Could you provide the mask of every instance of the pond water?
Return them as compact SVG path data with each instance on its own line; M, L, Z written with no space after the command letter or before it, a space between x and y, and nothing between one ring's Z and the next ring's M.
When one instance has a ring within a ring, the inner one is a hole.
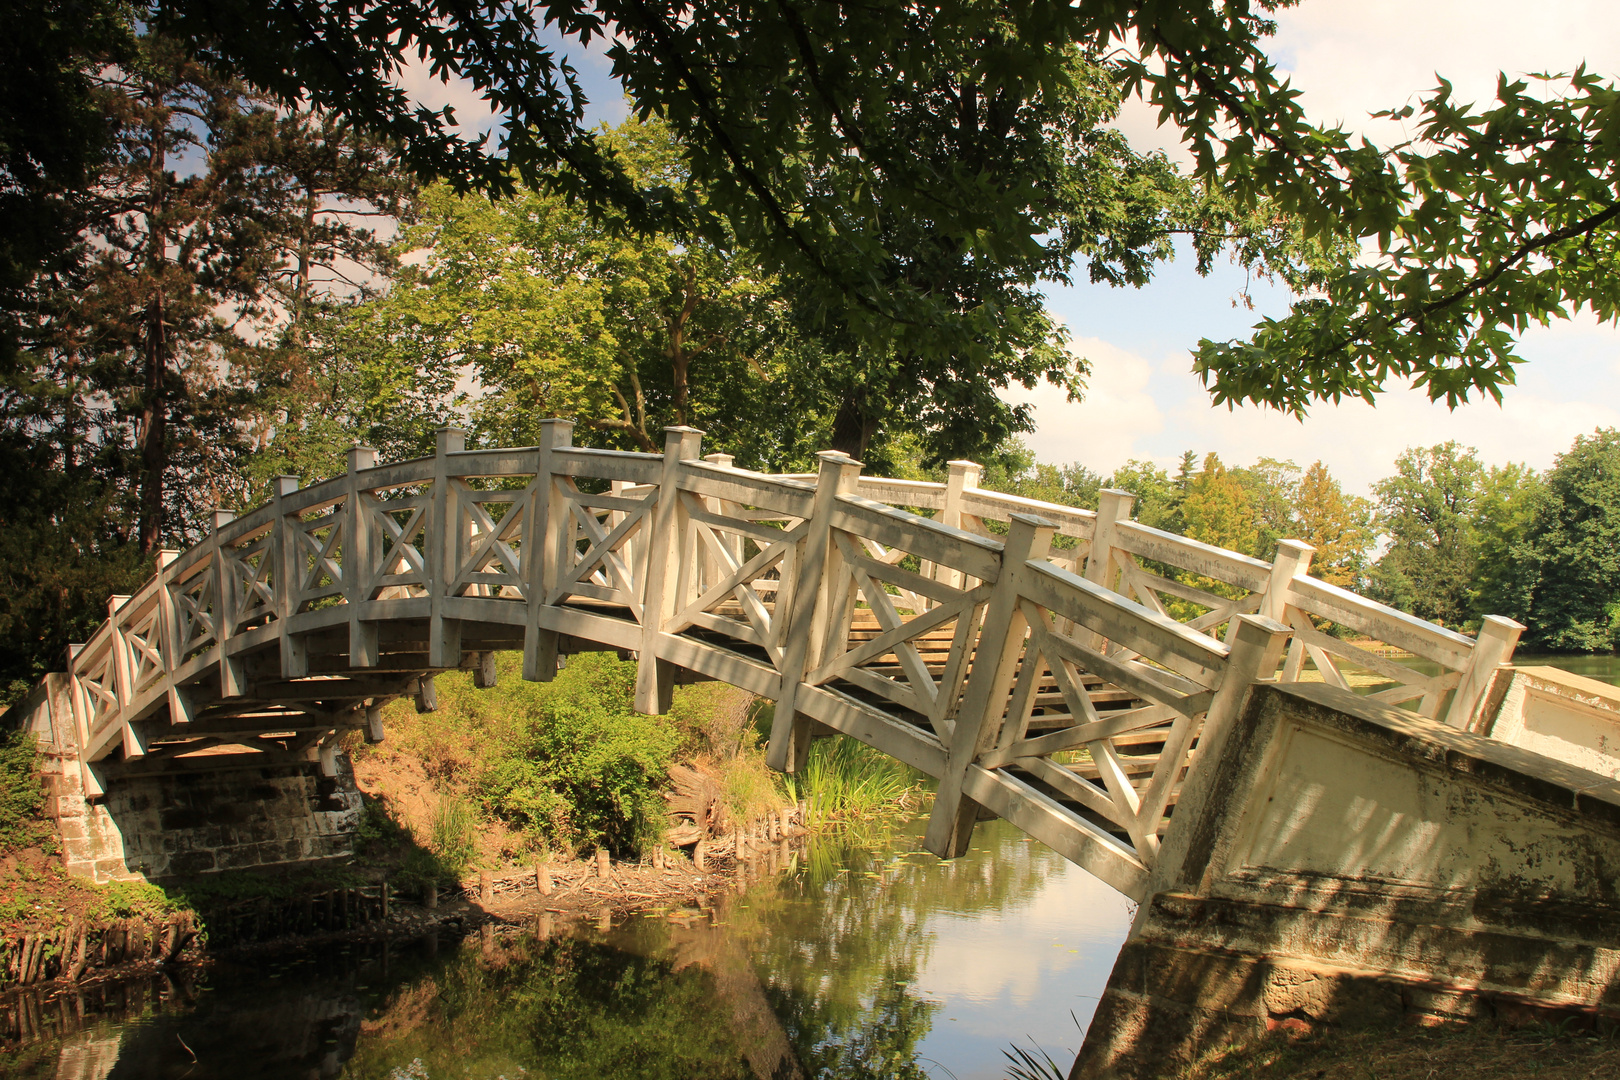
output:
M995 1080L1008 1074L1005 1052L1015 1044L1050 1055L1066 1072L1127 930L1131 909L1125 898L1001 821L980 824L971 854L946 864L918 848L923 822L913 821L867 842L819 843L784 872L755 882L710 914L689 910L641 916L613 928L545 921L469 935L307 951L252 965L222 964L133 987L65 1038L39 1040L0 1058L0 1074L44 1078L354 1077L381 1080L651 1077L678 1080L781 1077ZM53 1008L76 1015L79 1003L44 1006L42 1026L48 1029Z
M1543 654L1516 652L1511 663L1517 666L1550 666L1600 681L1620 685L1620 654ZM1437 662L1417 657L1396 658L1394 662L1429 676L1440 674L1442 669ZM1392 687L1394 683L1373 677L1352 678L1352 691L1368 695Z
M1520 652L1515 654L1512 662L1519 666L1549 666L1620 686L1620 655L1610 654L1536 654Z

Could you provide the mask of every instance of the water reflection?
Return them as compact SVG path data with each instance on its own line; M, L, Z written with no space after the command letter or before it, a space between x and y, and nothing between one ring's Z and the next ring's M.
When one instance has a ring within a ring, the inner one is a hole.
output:
M408 1080L620 1077L719 1080L758 1078L993 1080L1005 1075L1003 1049L1031 1036L1062 1062L1071 1054L1093 1009L1128 923L1124 898L1001 822L985 823L970 855L947 865L918 850L921 821L871 841L817 846L781 873L760 878L716 911L675 910L651 914L610 929L540 919L466 937L302 954L266 966L216 966L200 985L174 985L116 1017L71 1028L36 1024L33 1042L0 1057L3 1075L105 1080L110 1077L279 1077Z

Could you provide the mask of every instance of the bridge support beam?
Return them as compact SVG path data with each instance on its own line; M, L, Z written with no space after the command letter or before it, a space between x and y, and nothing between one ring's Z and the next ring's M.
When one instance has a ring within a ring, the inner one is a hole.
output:
M855 489L862 465L841 452L820 452L816 492L808 531L798 553L800 587L794 592L783 656L782 683L767 750L767 762L772 769L792 773L799 771L807 760L817 722L800 712L798 701L803 676L818 661L815 652L823 643L814 639L825 630L831 598L827 590L829 562L835 557L832 540L832 515L838 495Z
M675 672L673 665L658 658L659 639L666 621L686 599L681 593L684 585L682 556L689 543L689 524L679 488L681 462L700 457L702 432L689 427L669 427L665 429L665 456L648 548L648 559L635 699L636 711L651 715L669 712Z
M1000 574L986 608L973 671L969 677L924 841L925 848L942 858L957 858L967 852L980 807L963 794L963 783L970 764L996 744L1012 685L1023 657L1027 625L1019 604L1022 570L1028 560L1045 558L1056 528L1052 523L1033 515L1012 514Z

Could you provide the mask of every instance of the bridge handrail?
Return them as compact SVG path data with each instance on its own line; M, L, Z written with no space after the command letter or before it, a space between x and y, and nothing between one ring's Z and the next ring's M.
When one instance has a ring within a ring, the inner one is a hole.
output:
M1389 679L1395 686L1373 696L1397 706L1419 698L1418 713L1444 720L1454 727L1470 726L1494 671L1510 660L1523 626L1496 616L1486 617L1480 639L1471 638L1309 575L1311 547L1296 540L1285 540L1271 563L1133 521L1128 517L1134 496L1123 491L1104 491L1101 510L1095 512L978 488L979 470L973 463L952 462L952 482L930 486L944 491L942 507L958 510L967 529L972 518L1007 523L1017 513L1037 514L1059 524L1058 533L1081 538L1082 548L1073 554L1074 569L1090 579L1145 600L1152 610L1165 611L1160 592L1207 607L1208 615L1188 621L1208 633L1232 625L1230 615L1258 611L1301 632L1290 655L1283 660L1280 675L1285 682L1298 680L1308 656L1324 680L1349 686L1334 657ZM1431 678L1317 629L1313 620L1333 623L1441 666L1443 674ZM1179 569L1247 593L1234 599L1151 573L1135 563L1134 555ZM1100 549L1095 542L1099 529L1106 537ZM1484 649L1476 651L1476 640L1485 640Z
M977 489L977 465L954 461L947 483L862 479L859 462L825 453L813 481L735 469L725 457L699 458L701 432L670 428L664 455L573 447L569 423L543 421L540 446L467 451L460 432L441 431L434 456L379 466L372 451L356 447L343 474L301 489L293 477L276 478L269 502L237 518L220 511L208 535L185 552L166 552L134 598L113 598L108 619L69 660L73 707L87 766L121 745L126 760L147 754L145 719L167 705L171 728L229 714L271 683L313 730L310 752L330 758L336 729L404 692L430 701L432 673L470 663L462 627L508 627L523 640L525 678L548 678L565 636L638 655L637 708L664 712L674 667L777 698L770 757L779 768L799 764L816 730L844 730L942 779L929 845L957 851L981 805L1007 817L1136 896L1155 869L1169 802L1197 788L1194 769L1257 677L1298 678L1304 658L1337 677L1331 657L1356 651L1319 631L1310 617L1329 618L1438 659L1447 671L1383 693L1394 703L1420 696L1431 716L1446 692L1473 707L1504 654L1500 632L1491 650L1308 576L1309 548L1286 541L1270 564L1130 521L1128 493L1105 491L1097 513ZM1149 703L1124 713L1098 714L1086 677L1101 678ZM419 627L401 659L382 670L381 624L406 620ZM1165 747L1138 792L1120 760L1145 739ZM349 639L340 676L313 671L310 642ZM1035 705L1037 684L1050 677L1069 712ZM1152 573L1137 557L1198 574L1197 585ZM1162 595L1207 608L1190 621L1174 618ZM1063 754L1086 750L1097 778L1083 781ZM1386 674L1405 670L1378 657L1357 660ZM1079 547L1051 550L1058 534L1080 538ZM333 679L359 687L335 700Z

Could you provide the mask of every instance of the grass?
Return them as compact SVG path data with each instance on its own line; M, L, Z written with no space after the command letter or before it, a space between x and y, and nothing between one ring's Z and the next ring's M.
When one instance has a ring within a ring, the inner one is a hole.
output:
M810 802L812 823L871 821L905 809L916 786L915 777L909 768L895 759L848 737L840 735L817 741L812 748L805 768L791 780L793 796Z
M478 827L475 813L470 803L449 795L441 799L435 810L431 826L430 848L451 879L459 879L474 862L478 854L477 835Z

